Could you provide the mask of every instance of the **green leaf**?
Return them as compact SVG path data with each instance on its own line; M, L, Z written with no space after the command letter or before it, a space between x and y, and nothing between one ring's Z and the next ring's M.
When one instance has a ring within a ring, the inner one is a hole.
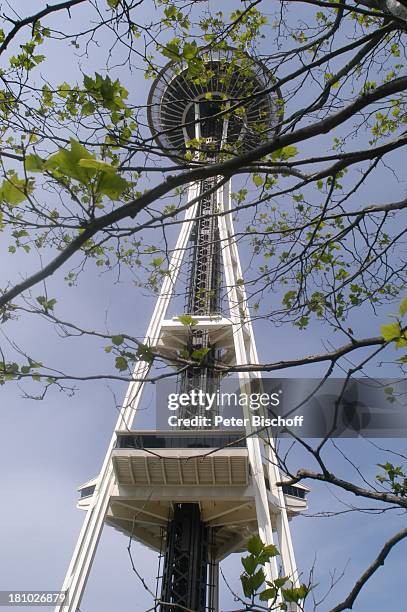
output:
M59 171L61 174L79 181L84 184L88 185L91 178L96 174L96 170L93 168L85 168L80 165L80 161L84 159L94 159L94 156L88 152L86 148L81 145L78 141L71 139L70 142L70 149L59 149L58 153L51 156L44 164L45 168L52 171L55 170Z
M122 345L124 341L124 337L121 335L113 335L111 339L113 344L117 346Z
M302 584L300 587L288 589L282 589L282 594L284 598L287 602L297 603L305 598L309 591L309 589L306 585Z
M80 159L78 163L80 167L86 168L93 169L97 171L102 171L115 174L116 172L116 168L110 164L103 161L91 158L84 159Z
M42 159L36 154L30 154L26 156L25 161L25 168L27 172L39 172L43 171L44 167L44 163Z
M187 314L183 315L179 315L178 318L178 319L183 325L188 326L193 326L197 325L198 321L189 315L185 315Z
M271 544L271 545L264 546L264 547L258 558L259 563L263 564L270 561L270 559L274 557L279 555L279 551L275 545Z
M245 597L251 597L253 594L252 586L251 581L249 576L245 575L241 575L240 579L242 584L243 589Z
M58 92L60 96L60 97L65 98L68 96L72 89L72 87L67 83L65 82L58 86Z
M286 160L292 157L294 157L298 154L298 150L297 147L293 146L287 146L273 152L271 156L272 160Z
M168 19L172 19L176 17L177 13L177 9L175 5L172 4L170 5L164 9L164 13L167 18Z
M85 115L83 116L88 116L94 113L96 108L95 104L93 102L87 101L89 102L85 102L82 107L82 113Z
M397 349L402 348L407 346L407 334L405 331L401 336L396 342L395 345Z
M153 267L160 267L162 263L163 263L165 259L162 257L157 257L159 258L154 258L151 263Z
M384 340L389 341L399 339L401 335L401 330L399 322L396 322L380 326L381 334Z
M399 312L402 318L407 312L407 295L402 301L400 304L399 308Z
M128 91L123 87L118 79L113 82L109 76L104 77L98 73L95 73L95 79L85 74L83 80L84 86L87 92L92 98L96 105L100 105L112 111L112 119L115 123L117 118L114 118L114 113L120 110L126 109L126 105L124 101L128 96ZM96 106L88 106L89 100L83 105L82 109L85 114L93 113Z
M292 302L294 298L295 298L297 294L296 291L292 290L291 290L287 292L286 292L283 298L282 302L285 306L289 308L292 306Z
M43 310L53 310L54 307L57 301L55 298L49 300L44 296L38 296L36 299L39 304L45 309Z
M193 59L197 54L198 50L197 44L194 40L192 43L185 43L182 53L184 59L189 60Z
M247 546L248 551L253 555L258 555L262 552L264 547L263 543L261 539L258 535L253 535L249 540Z
M115 362L115 366L119 371L123 371L127 370L128 366L128 363L126 359L122 356L117 356Z
M249 576L243 573L240 577L244 592L246 597L250 597L254 596L265 580L265 576L264 571L261 569L253 575Z
M148 363L152 363L154 356L150 349L150 347L145 344L140 344L137 351L137 356L139 359Z
M253 174L252 177L253 183L258 187L262 186L263 184L263 179L260 175L256 174Z
M210 350L209 348L202 348L200 349L194 350L191 355L192 359L194 359L200 361L207 355Z
M34 360L32 360L29 356L27 357L31 368L38 368L43 367L43 364L41 362L37 362Z
M252 555L249 556L245 557L244 556L241 560L243 566L247 574L252 575L254 574L256 569L258 565L256 558Z
M262 585L265 581L265 574L262 568L259 571L254 574L251 578L251 587L252 585L253 592L257 592L258 590Z
M277 594L277 590L273 588L268 588L261 592L259 596L260 601L263 601L274 600Z
M287 582L288 578L286 577L281 577L274 580L274 584L277 589L281 588Z
M180 60L181 56L179 44L180 42L179 38L174 38L173 40L169 42L166 46L161 48L161 51L163 55L171 60L175 61Z
M5 180L0 188L0 200L10 205L10 206L14 206L22 202L27 199L26 190L30 191L31 189L29 185L25 180L19 179L14 175L13 176Z
M109 171L102 174L98 181L96 189L99 193L108 197L112 200L116 200L120 198L120 197L128 186L128 182L117 174L113 174Z

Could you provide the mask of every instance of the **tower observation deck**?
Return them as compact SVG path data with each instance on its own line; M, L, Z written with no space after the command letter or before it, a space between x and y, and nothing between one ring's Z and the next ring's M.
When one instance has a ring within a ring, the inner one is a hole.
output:
M179 165L187 165L185 153L191 140L201 137L208 140L207 147L215 159L225 145L236 154L255 148L263 141L273 137L277 128L281 96L277 93L267 93L272 84L271 75L261 63L233 49L204 54L204 67L205 73L198 78L189 74L188 66L177 62L170 62L161 70L151 88L148 103L148 121L158 147Z
M69 604L59 606L56 612L77 612L104 522L160 553L161 565L155 608L161 612L178 612L183 609L199 612L219 612L219 562L231 553L243 551L252 534L259 534L265 544L276 543L279 549L281 570L275 558L264 568L269 581L283 574L297 587L298 578L288 521L306 508L306 486L276 486L282 480L275 460L273 440L269 432L252 437L245 431L182 427L169 432L131 430L150 363L140 361L135 365L134 381L130 385L100 475L80 487L79 507L88 511L63 587L69 595ZM259 363L250 319L232 218L230 181L215 176L189 185L188 208L144 342L156 350L171 364L182 354L200 351L200 363L183 370L178 382L180 392L199 390L215 392L221 383L215 364L236 366ZM158 149L180 166L207 166L255 148L275 135L278 130L280 93L269 93L273 79L261 63L240 52L228 49L200 55L202 73L198 75L182 62L170 62L159 73L152 86L148 101L148 122ZM176 317L165 319L166 314L187 250L190 254L184 314L193 317L195 325L186 326ZM180 417L208 416L207 406L183 406ZM260 372L239 375L241 388L247 389L260 380ZM213 406L211 416L220 408Z

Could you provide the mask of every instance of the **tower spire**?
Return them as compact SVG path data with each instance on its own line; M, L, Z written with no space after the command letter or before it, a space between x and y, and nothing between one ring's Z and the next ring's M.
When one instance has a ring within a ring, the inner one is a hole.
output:
M281 477L275 460L273 439L268 435L247 436L246 432L200 427L181 427L168 432L131 430L150 364L139 360L129 388L99 477L82 485L79 505L88 511L63 587L68 594L68 602L56 608L57 612L77 612L103 525L108 524L164 555L161 593L155 605L161 612L177 612L183 608L200 612L218 612L219 562L231 553L243 550L252 535L258 533L265 544L278 544L283 572L297 586L298 578L288 520L306 507L304 486L278 487ZM182 352L200 355L200 363L184 369L179 382L181 393L196 390L215 393L220 383L217 364L239 366L259 363L247 302L231 212L231 185L215 177L189 185L187 211L144 342L173 364ZM259 145L263 138L273 138L277 122L277 97L268 94L270 78L263 65L230 49L203 56L206 78L197 79L189 74L188 66L171 62L163 68L152 86L148 103L150 127L158 145L175 163L193 165L216 163L223 154L236 154ZM165 318L188 244L191 254L185 314L193 318L194 326L186 326L179 317ZM260 372L239 373L241 389L247 393L260 378ZM190 404L183 407L180 417L208 416L207 406ZM267 580L279 577L279 568L274 557L265 568ZM222 277L224 281L225 306L221 308ZM213 404L211 416L220 408ZM237 102L245 100L237 113Z

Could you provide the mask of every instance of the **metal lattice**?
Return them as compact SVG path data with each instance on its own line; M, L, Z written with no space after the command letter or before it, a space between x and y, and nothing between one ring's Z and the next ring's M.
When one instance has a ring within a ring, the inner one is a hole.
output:
M216 182L213 178L201 182L201 200L198 210L198 219L196 220L192 236L193 251L193 259L191 273L189 281L188 302L187 312L194 316L204 316L220 313L220 284L221 280L220 269L220 248L216 214L216 194L212 193L206 195Z
M174 517L169 526L167 533L165 558L162 585L161 601L166 603L160 605L160 612L179 612L179 606L183 606L188 609L197 612L205 612L206 606L209 541L209 530L201 520L199 505L186 503L177 505L174 511Z

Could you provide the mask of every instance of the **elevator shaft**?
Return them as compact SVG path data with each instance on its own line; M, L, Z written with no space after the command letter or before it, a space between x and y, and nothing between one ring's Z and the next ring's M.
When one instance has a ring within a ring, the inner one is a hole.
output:
M189 282L187 312L194 316L204 316L218 313L220 309L220 259L219 236L216 213L217 209L217 193L211 191L216 186L216 178L201 181L200 188L201 199L197 211L197 216L191 238L192 260Z
M199 505L192 503L183 503L176 506L174 512L174 516L168 528L167 536L168 542L164 563L164 568L161 600L166 603L160 609L172 612L179 612L181 606L194 611L204 611L206 607L207 576L208 566L208 540L209 530L201 520Z
M167 527L161 595L161 612L179 612L179 606L198 612L215 611L214 607L208 608L206 602L214 600L210 592L214 582L208 579L210 551L209 541L211 534L209 528L202 522L199 505L192 503L183 503L175 507L173 517ZM201 197L190 241L191 259L188 283L186 311L194 318L219 314L220 305L221 257L217 216L217 195L214 189L216 178L201 181L200 188ZM208 330L195 330L191 325L187 349L190 356L200 355L199 365L190 367L180 376L179 389L181 393L189 393L194 389L215 394L220 380L212 369L217 357L217 348L211 345ZM190 405L182 407L179 416L185 419L197 416L213 417L216 412L216 407L209 412L204 405Z
M186 312L195 318L212 315L219 314L220 310L220 302L221 258L218 227L216 214L217 210L217 201L216 192L210 192L214 187L216 179L209 179L201 182L200 187L201 200L197 210L197 216L190 239L191 256L187 295ZM198 355L200 363L197 367L191 367L182 373L180 381L180 392L189 393L194 389L201 390L206 393L215 393L218 386L218 378L212 370L217 357L216 347L211 346L208 330L196 330L191 326L187 348L188 354L193 357ZM216 410L208 411L205 406L183 406L179 416L183 418L190 418L198 416L214 417Z

